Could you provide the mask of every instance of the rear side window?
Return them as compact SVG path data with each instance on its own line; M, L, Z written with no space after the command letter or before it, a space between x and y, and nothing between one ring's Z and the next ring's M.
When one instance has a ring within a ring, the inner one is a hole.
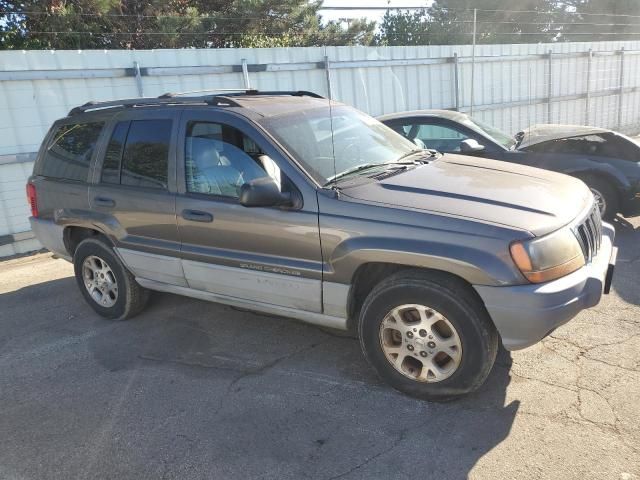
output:
M40 174L47 177L67 179L86 182L91 158L105 122L94 122L80 124L62 125L56 130L51 144L45 154Z
M126 185L160 188L167 189L168 165L168 158L172 124L171 120L152 120L131 121L123 156L121 172L121 184Z

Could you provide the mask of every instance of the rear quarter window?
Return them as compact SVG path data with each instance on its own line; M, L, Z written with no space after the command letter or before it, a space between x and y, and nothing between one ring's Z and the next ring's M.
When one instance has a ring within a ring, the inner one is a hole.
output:
M104 126L104 122L85 123L62 125L56 128L50 144L45 152L39 174L47 177L81 181L87 181L90 162L102 130Z

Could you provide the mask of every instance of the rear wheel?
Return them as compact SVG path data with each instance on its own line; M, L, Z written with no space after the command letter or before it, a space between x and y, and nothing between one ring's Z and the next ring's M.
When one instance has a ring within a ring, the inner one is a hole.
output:
M396 274L376 286L366 299L361 311L359 321L359 333L362 349L367 359L382 378L398 390L413 396L430 400L444 400L476 390L486 379L494 363L498 346L498 335L484 307L467 285L455 278L445 274L410 271Z
M98 236L83 240L78 246L74 254L74 269L77 283L86 301L97 313L106 318L117 320L122 320L132 317L141 311L147 303L149 294L147 290L140 286L115 254L111 247L103 237Z

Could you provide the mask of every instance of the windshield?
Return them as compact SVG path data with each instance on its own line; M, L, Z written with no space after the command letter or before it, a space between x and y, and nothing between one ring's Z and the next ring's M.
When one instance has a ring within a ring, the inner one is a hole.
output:
M469 117L468 122L473 128L481 130L495 141L503 146L508 149L512 149L516 144L516 140L511 136L494 127L479 120L478 119Z
M379 165L398 161L413 151L419 150L416 145L371 117L347 106L340 105L324 108L316 108L279 116L267 118L261 122L267 129L295 158L308 173L321 185L325 185L333 178L349 170L357 171L357 167L365 165Z
M494 127L476 118L467 117L468 119L465 123L472 128L480 131L489 136L492 140L501 145L506 149L511 150L516 145L516 141L513 137Z

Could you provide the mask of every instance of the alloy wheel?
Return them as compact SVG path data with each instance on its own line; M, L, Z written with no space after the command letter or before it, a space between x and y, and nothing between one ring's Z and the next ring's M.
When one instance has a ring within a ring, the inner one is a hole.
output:
M590 189L594 197L596 205L597 205L600 211L602 217L603 216L604 217L607 208L607 204L606 199L602 193L591 186Z
M99 305L107 308L112 307L116 303L118 296L118 287L116 278L110 266L102 258L95 256L88 256L84 261L82 266L83 282L92 299Z
M462 346L460 338L456 330L449 320L437 311L425 305L413 304L405 304L392 309L385 317L380 325L379 337L381 346L386 358L396 370L405 376L415 381L431 383L439 382L451 376L459 367L462 357Z

